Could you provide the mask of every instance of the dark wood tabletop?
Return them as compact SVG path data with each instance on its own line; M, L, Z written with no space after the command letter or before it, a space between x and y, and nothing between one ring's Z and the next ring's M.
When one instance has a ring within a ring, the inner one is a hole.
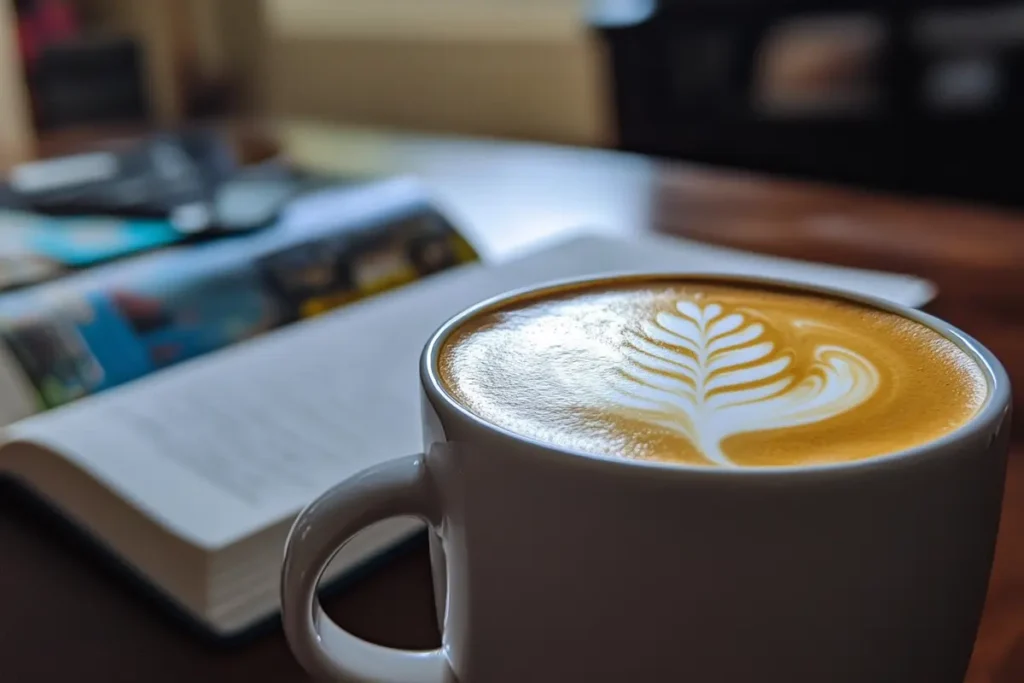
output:
M606 152L487 141L418 137L365 129L281 125L273 130L289 155L306 164L349 173L406 172L420 174L489 260L500 260L580 227L629 236L654 231L785 256L916 274L934 281L940 294L927 308L975 336L1001 357L1017 387L1024 387L1024 215L956 204L893 197L671 163ZM0 504L0 680L18 682L96 680L111 682L249 681L253 683L305 681L277 629L244 645L228 647L206 644L166 617L54 527L18 506ZM987 606L967 683L1021 683L1024 675L1024 430L1017 430L1011 455L1002 525ZM437 643L427 554L422 548L401 557L329 600L328 611L344 626L369 640L401 647L431 647ZM1016 397L1016 414L1024 415L1023 390ZM50 149L66 149L68 137Z

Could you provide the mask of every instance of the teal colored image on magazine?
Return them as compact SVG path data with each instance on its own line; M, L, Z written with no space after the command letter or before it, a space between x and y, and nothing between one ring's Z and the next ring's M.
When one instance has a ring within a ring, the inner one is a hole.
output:
M52 217L26 212L0 209L0 249L9 254L29 254L38 258L44 258L67 267L79 268L125 256L181 242L185 237L166 220L137 218L129 219L110 217Z
M106 294L144 352L150 366L157 369L227 347L281 325L280 307L264 290L256 272L247 263L234 267L189 277L180 277L180 268L168 269L156 268L140 281L127 286L110 289Z
M30 231L27 236L27 247L31 251L71 267L82 267L124 256L180 242L184 237L168 221L140 219L125 220L112 218L72 218L68 219L44 219L38 227Z

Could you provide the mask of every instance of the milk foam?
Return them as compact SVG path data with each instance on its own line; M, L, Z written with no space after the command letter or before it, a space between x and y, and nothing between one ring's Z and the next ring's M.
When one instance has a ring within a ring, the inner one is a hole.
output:
M660 312L627 340L623 348L627 363L610 393L611 401L628 414L633 411L639 419L673 430L686 437L710 462L724 466L735 466L720 446L725 439L738 433L793 427L823 421L854 408L868 399L879 387L879 374L870 361L853 351L834 345L816 345L809 369L801 375L794 371L793 357L765 336L765 324L751 321L743 312L725 310L721 304L683 300L676 302L674 313ZM794 327L813 327L813 323L799 322Z
M859 459L897 451L935 439L967 422L984 401L988 390L982 371L966 352L930 328L894 314L823 296L682 280L559 291L517 301L467 320L444 344L438 358L440 379L456 400L487 421L528 437L570 449L630 458L669 460L722 467L771 466Z

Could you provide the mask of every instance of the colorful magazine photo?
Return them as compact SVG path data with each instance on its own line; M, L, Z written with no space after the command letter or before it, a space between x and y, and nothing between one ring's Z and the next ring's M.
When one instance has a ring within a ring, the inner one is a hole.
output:
M478 259L477 253L455 228L411 186L384 182L360 188L321 191L299 201L304 202L272 228L211 241L182 245L99 267L57 280L0 295L0 337L38 395L39 410L46 410L133 380L180 362L222 349L296 321L320 315L345 304L410 283L427 276Z

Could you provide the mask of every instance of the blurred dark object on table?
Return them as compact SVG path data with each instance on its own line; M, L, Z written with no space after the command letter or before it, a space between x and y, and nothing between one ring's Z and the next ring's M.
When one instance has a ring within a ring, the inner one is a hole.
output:
M1016 130L1024 112L1024 3L943 0L857 1L786 0L782 2L689 0L606 0L592 4L591 23L604 37L609 48L620 147L626 150L919 195L941 196L1018 206L1024 205L1015 173L1009 171L1024 153L1024 137Z
M335 175L309 172L296 167L264 141L253 141L216 128L192 128L104 142L71 155L46 158L13 167L7 183L0 183L0 290L18 288L110 261L178 244L263 229L276 223L290 203L309 193L345 190L352 181Z
M305 173L275 155L256 156L215 128L193 128L148 135L133 141L115 141L72 155L46 158L13 167L7 184L0 186L0 206L52 216L107 216L167 219L182 234L245 231L271 224L286 201L302 191L346 182L343 178Z
M110 214L123 216L170 217L192 208L193 215L210 201L216 187L230 177L239 168L229 144L213 131L198 129L174 133L156 134L123 149L105 149L22 164L14 168L10 175L9 188L24 208L52 215Z

